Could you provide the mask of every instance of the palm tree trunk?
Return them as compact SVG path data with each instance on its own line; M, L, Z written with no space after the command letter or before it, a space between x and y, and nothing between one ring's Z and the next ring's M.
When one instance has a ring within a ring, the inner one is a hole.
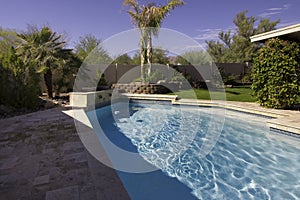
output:
M51 69L47 69L47 70L44 74L44 78L47 89L47 93L48 97L52 99L53 98L53 94L52 81L52 73Z
M145 56L146 58L146 50L145 46L146 48L145 37L145 30L141 30L141 34L140 47L140 53L141 69L141 75L142 83L145 83L145 71L144 67L145 68L144 64L146 59Z
M149 77L151 76L152 66L152 44L151 31L147 36L147 57L148 69L147 76Z
M141 67L141 77L143 84L145 81L145 79L144 74L145 76L144 69L145 55L145 49L142 45L140 48L140 53Z

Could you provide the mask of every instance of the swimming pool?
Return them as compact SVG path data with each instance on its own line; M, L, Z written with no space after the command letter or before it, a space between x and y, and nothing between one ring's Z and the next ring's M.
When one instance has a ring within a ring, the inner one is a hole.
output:
M207 141L207 134L211 134L211 119L214 118L214 123L223 122L219 109L152 104L133 104L129 108L129 115L122 116L122 109L117 111L108 106L96 110L98 121L105 134L114 144L127 151L136 152L146 161L160 169L160 172L151 172L139 175L122 172L118 172L121 179L131 198L136 199L143 197L143 199L166 199L164 192L173 194L173 199L223 199L300 199L300 155L299 142L295 139L291 140L286 136L273 135L265 125L265 118L230 111L226 111L224 125L215 145L205 157L201 156L201 148ZM147 179L156 179L152 182ZM189 195L190 191L194 195Z

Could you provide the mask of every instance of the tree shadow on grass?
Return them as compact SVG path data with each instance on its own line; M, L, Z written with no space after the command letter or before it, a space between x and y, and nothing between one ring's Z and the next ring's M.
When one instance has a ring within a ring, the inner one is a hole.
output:
M242 93L231 91L226 91L226 93L238 95Z

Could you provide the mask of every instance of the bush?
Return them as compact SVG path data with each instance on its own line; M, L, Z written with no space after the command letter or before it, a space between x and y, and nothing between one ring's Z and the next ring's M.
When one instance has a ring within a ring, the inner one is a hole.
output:
M228 75L223 76L223 80L225 85L237 85L237 81L235 81L239 78L235 75L232 74Z
M164 80L165 78L164 74L159 70L157 69L155 70L153 70L150 75L151 76L147 76L145 79L145 82L150 83L156 83L160 80Z
M38 107L39 103L38 94L39 96L40 90L39 84L40 76L36 72L34 68L29 66L25 66L23 62L19 59L15 52L14 48L11 48L8 53L8 54L0 58L0 74L1 72L0 81L0 104L4 104L6 106L10 106L18 109L22 108L26 108L31 109Z
M165 78L165 77L163 73L164 72L159 71L161 70L155 69L157 70L153 70L150 75L151 76L144 75L146 76L145 80L145 84L146 83L156 84L158 81L166 79ZM135 79L134 78L133 82L142 82L142 78L140 77L139 77Z
M172 75L171 81L174 82L178 82L186 80L185 79L185 78L182 73L178 72L177 70L173 70Z
M97 87L106 86L108 85L104 75L104 73L102 73L100 69L97 69L96 73L97 73L98 80Z
M256 97L259 103L263 106L273 108L285 108L290 107L298 103L297 99L300 93L300 46L298 43L281 40L277 38L275 39L271 39L266 42L265 46L260 49L254 59L252 70L252 76L253 82L252 87L253 93Z

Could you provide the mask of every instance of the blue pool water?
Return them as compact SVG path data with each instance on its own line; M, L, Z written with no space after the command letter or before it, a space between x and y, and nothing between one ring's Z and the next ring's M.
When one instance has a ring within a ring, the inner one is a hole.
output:
M291 139L286 136L280 136L269 132L265 124L265 118L234 112L226 111L225 122L222 114L222 110L214 108L202 108L152 104L131 104L128 115L122 115L122 105L117 111L109 106L96 110L99 123L105 134L114 144L127 151L136 152L145 160L160 169L159 171L137 174L128 173L119 171L119 175L132 199L257 199L300 199L300 143L295 139ZM224 124L220 137L215 138L217 142L208 154L204 158L200 147L209 142L206 136L215 130L211 126L213 117L215 123Z

